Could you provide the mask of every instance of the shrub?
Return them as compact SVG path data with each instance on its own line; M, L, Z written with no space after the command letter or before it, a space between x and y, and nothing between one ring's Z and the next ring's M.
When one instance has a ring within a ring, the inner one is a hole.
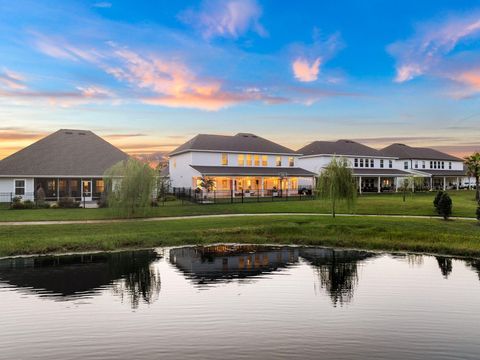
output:
M33 201L29 200L25 200L23 203L23 208L26 209L33 209L35 207L35 203Z
M480 204L477 208L476 213L477 220L479 220L480 222Z
M452 213L452 201L447 192L443 193L438 202L438 213L446 220L449 218Z
M437 213L441 213L439 211L439 202L441 198L444 193L445 192L441 190L439 191L438 191L433 202L435 208Z
M76 202L74 198L68 197L63 197L65 198L60 198L60 199L57 203L58 207L61 208L79 208L80 206L80 202Z

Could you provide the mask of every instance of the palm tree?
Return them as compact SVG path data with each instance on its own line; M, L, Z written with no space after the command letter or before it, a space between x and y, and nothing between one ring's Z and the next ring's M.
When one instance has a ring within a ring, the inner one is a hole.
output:
M480 177L480 153L478 152L464 158L465 162L465 164L467 167L467 172L468 176L473 177L475 178L476 182L476 200L480 202L480 185L479 181Z
M355 182L351 168L348 165L348 161L343 158L337 160L335 158L322 170L317 183L317 192L321 198L330 200L332 215L334 218L336 214L336 206L337 202L346 202L348 210L352 207L356 199L357 194L356 189Z
M213 179L206 176L204 176L200 178L200 181L199 186L203 189L208 193L209 192L214 188L215 184L214 180Z

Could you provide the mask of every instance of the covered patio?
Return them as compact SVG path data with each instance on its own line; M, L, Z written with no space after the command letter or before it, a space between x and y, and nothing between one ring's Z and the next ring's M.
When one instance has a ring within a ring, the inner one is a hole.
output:
M459 190L462 186L462 179L467 177L466 171L460 170L461 171L453 170L423 170L421 171L429 176L429 190L443 190L454 189Z
M200 189L201 177L207 177L213 180L213 190L216 196L232 197L240 196L247 197L294 196L299 194L299 178L310 178L313 186L315 174L306 170L299 168L281 168L261 167L257 168L251 167L228 167L206 166L191 166L200 174L192 179L192 189Z
M398 188L399 178L410 176L411 174L401 170L393 169L353 169L354 176L357 180L357 187L360 194L364 192L374 192L378 193L389 192L395 192Z
M101 196L104 191L104 180L100 178L34 178L35 200L39 190L43 189L46 201L58 201L62 198L73 198L77 201L92 201L100 199Z

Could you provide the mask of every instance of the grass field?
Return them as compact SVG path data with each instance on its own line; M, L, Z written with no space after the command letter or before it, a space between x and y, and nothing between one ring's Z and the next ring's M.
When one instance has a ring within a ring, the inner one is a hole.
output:
M305 200L303 201L277 201L273 202L202 205L187 203L183 204L179 201L166 202L165 206L149 209L147 216L152 217L216 214L253 213L279 213L284 212L307 213L330 213L329 203L321 200ZM436 193L417 193L408 195L404 203L401 194L375 194L363 195L359 197L355 208L352 212L358 214L410 215L426 215L431 216L436 215L432 203ZM107 219L116 217L107 209L58 209L10 210L0 208L0 221L28 221L51 220L76 220ZM466 217L475 217L476 204L474 191L450 191L453 202L453 216ZM339 206L337 213L348 213L346 208Z
M301 244L359 248L380 250L426 252L467 256L480 256L480 227L475 221L459 220L445 221L438 219L407 219L376 217L343 217L339 218L290 215L292 216L216 218L144 222L136 221L117 223L62 225L6 226L0 229L0 256L104 250L108 250L189 244L200 244L222 242L256 243Z

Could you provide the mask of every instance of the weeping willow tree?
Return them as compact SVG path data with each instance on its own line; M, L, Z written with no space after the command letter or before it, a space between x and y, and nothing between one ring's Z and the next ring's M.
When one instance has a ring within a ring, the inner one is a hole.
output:
M355 181L352 170L348 165L347 159L341 158L339 159L333 158L331 162L322 171L317 182L317 193L319 197L330 201L332 216L336 217L336 207L338 203L345 203L349 210L354 206L357 195Z
M107 193L106 198L108 206L117 216L126 217L136 217L145 215L151 206L152 197L155 180L155 172L150 166L137 160L130 158L130 159L119 162L106 171L104 177Z

